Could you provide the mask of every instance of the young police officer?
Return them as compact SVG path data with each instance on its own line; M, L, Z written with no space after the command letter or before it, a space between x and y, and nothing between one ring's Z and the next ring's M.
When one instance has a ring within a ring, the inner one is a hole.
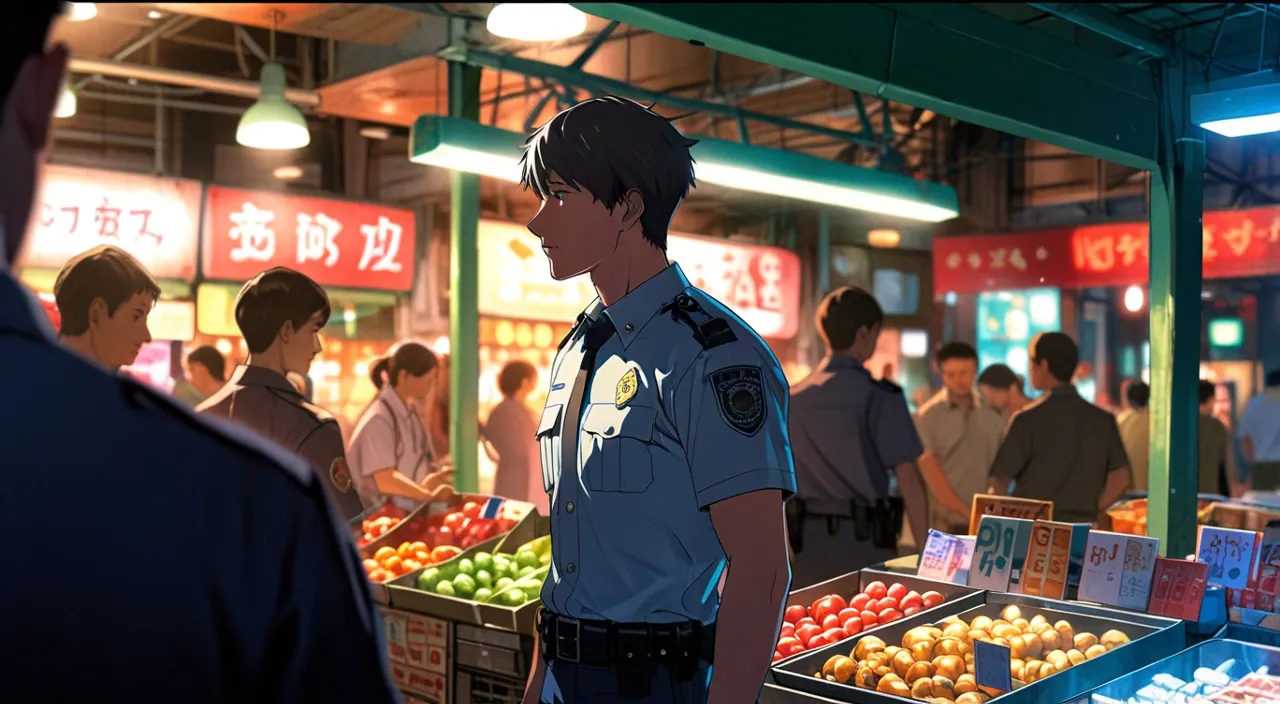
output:
M795 489L786 424L788 385L773 354L751 329L720 303L692 285L665 254L669 222L693 183L692 143L661 116L630 100L612 96L584 101L559 114L528 138L522 179L543 201L528 229L540 238L555 280L588 274L599 295L559 347L538 432L542 450L543 482L551 500L553 566L543 588L539 630L541 648L524 702L569 702L640 698L653 702L755 702L772 657L789 583L783 503ZM721 599L716 586L728 567Z
M319 333L331 314L329 299L321 287L303 274L278 266L261 273L243 286L235 302L235 318L251 354L246 365L239 366L224 387L197 407L197 412L236 421L308 460L323 479L342 517L350 522L364 511L347 464L341 432L336 420L324 410L308 402L286 375L306 373L314 357L321 351Z
M111 370L133 364L142 346L152 340L148 326L148 317L160 294L160 288L146 268L125 250L111 245L100 245L73 257L63 266L55 282L54 293L61 321L59 336L64 345Z
M381 627L348 536L336 524L320 486L303 463L245 432L217 428L142 384L109 373L55 343L45 315L8 267L20 251L33 203L37 170L67 62L66 48L44 49L47 32L62 3L34 0L8 12L0 25L0 200L0 356L10 370L0 402L0 442L7 468L0 496L0 672L0 702L97 701L142 704L272 702L398 702L380 649ZM75 652L75 668L68 670L66 653ZM74 565L68 570L67 548L75 551ZM74 520L49 520L51 513Z
M889 381L873 379L864 365L875 351L883 319L882 309L869 292L846 286L828 294L818 307L817 326L830 351L812 374L796 386L792 394L790 418L799 494L789 507L790 536L795 553L792 565L797 586L806 587L897 556L897 541L902 522L903 503L919 546L928 527L927 495L915 460L924 452L901 388ZM896 475L901 499L890 497L891 472ZM939 472L935 480L946 482Z

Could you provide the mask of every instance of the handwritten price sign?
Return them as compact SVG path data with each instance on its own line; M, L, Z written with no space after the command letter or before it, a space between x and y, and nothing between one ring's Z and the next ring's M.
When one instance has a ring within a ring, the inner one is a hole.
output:
M980 521L986 516L993 516L1031 520L1042 520L1051 521L1053 517L1053 503L1051 502L992 495L975 495L972 502L969 532L976 535Z
M1117 606L1138 610L1145 610L1148 604L1155 559L1158 549L1158 539L1131 537L1126 542Z
M1036 520L1031 531L1031 536L1019 589L1022 593L1056 599L1064 598L1067 586L1072 537L1074 526L1070 524Z
M1246 588L1255 568L1257 556L1258 534L1252 531L1202 526L1200 530L1196 552L1198 561L1208 565L1207 581L1216 584L1231 589L1241 589Z
M1011 584L1016 584L1020 575L1031 535L1032 521L1022 519L984 516L978 527L973 559L969 576L969 586L995 591L1008 591Z
M1078 599L1106 605L1139 609L1145 608L1150 589L1152 563L1158 546L1158 539L1101 531L1090 531L1088 539Z
M975 540L972 536L957 536L931 529L919 562L918 576L925 578L960 584L966 583L974 552Z
M1156 557L1154 571L1152 592L1147 610L1150 614L1184 620L1198 620L1204 593L1208 566L1203 563L1166 558Z

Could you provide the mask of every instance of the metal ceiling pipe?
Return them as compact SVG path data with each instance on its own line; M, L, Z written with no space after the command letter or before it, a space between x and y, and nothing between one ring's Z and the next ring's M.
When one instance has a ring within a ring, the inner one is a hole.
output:
M1168 48L1160 42L1153 31L1093 4L1060 3L1028 3L1029 6L1068 22L1101 35L1158 58L1166 58L1169 53Z
M139 105L153 107L161 103L166 108L226 115L231 116L239 116L244 113L244 109L236 107L190 101L165 99L161 101L153 97L146 97L110 94L93 91L79 91L76 96L82 100L97 100L112 103Z
M260 96L260 86L258 82L210 76L183 71L103 59L79 57L71 57L68 70L72 72L92 74L194 88L216 93L252 98ZM313 91L289 87L284 95L287 100L303 107L318 108L321 102L319 94Z

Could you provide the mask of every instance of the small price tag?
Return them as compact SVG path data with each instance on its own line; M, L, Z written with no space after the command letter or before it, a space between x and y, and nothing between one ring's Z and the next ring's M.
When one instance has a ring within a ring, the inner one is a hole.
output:
M1252 531L1202 526L1199 535L1196 554L1198 561L1208 565L1208 582L1234 589L1246 588L1253 574L1257 556L1258 534Z
M1055 599L1063 599L1067 586L1073 524L1036 521L1032 527L1030 541L1019 586L1021 593Z
M978 685L1002 691L1010 691L1012 687L1011 666L1011 647L976 640L973 644L974 656L975 679Z
M506 499L496 496L490 496L486 502L481 512L482 517L488 519L493 519L497 518Z

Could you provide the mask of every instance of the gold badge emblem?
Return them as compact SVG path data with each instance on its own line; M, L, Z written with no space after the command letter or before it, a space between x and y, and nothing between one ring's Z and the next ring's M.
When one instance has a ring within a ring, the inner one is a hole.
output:
M615 406L620 409L626 405L636 394L638 390L638 376L635 369L629 369L621 378L616 386L615 395Z
M331 463L329 470L329 475L332 483L338 491L345 494L350 490L352 483L352 479L344 458L342 457L336 457Z

